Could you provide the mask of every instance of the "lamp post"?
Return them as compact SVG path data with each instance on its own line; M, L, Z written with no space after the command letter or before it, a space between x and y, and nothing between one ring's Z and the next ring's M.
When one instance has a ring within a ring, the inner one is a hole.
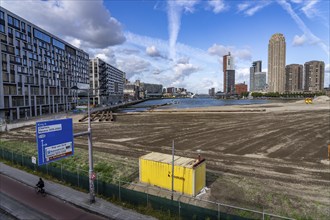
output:
M75 132L74 137L77 137L87 135L88 137L88 146L89 166L89 188L90 200L89 198L90 203L94 203L95 201L95 196L94 183L95 175L93 169L93 158L92 139L91 119L90 116L90 97L89 95L90 89L80 89L76 86L74 86L70 89L77 90L83 90L87 91L88 97L88 127L87 131L83 132L76 133Z

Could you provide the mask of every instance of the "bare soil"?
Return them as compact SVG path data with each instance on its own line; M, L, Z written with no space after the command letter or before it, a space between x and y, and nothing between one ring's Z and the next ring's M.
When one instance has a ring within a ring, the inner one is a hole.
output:
M203 195L203 199L259 210L295 218L330 219L330 164L328 160L328 148L330 133L330 118L328 105L321 109L307 110L303 108L289 111L278 110L277 106L264 106L267 110L263 112L208 112L204 110L200 112L160 111L129 114L116 114L114 122L92 122L93 140L93 146L96 151L128 158L137 161L140 156L153 151L171 154L172 139L175 141L175 154L187 157L197 157L199 153L207 160L207 186L211 191ZM14 131L17 138L34 142L34 137L25 133L34 131L35 127L31 126ZM85 131L88 123L79 123L76 117L74 127L74 132ZM87 148L87 141L83 138L78 138L74 141L79 147ZM10 133L0 133L0 137L9 139Z

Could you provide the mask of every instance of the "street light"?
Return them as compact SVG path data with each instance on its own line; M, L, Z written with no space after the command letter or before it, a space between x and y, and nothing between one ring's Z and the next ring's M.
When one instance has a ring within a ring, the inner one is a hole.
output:
M87 135L88 137L88 145L89 165L89 189L90 199L90 203L94 203L95 202L95 198L94 183L95 175L93 171L93 159L92 140L91 120L90 117L90 99L89 97L90 89L80 89L76 86L71 87L72 90L83 90L87 91L88 97L88 130L84 132L75 133L73 137L77 137Z

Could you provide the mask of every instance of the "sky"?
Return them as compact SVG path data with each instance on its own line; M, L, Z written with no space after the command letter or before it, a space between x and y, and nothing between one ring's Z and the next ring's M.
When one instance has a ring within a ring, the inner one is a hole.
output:
M132 82L139 79L143 82L161 84L165 87L174 87L185 88L194 93L208 93L208 89L213 87L218 91L223 91L222 56L230 52L234 59L236 74L236 83L245 83L249 86L249 69L253 61L262 60L262 70L267 72L268 42L272 35L276 33L282 33L286 40L286 64L301 64L313 60L320 60L325 62L326 69L324 86L328 87L330 83L329 32L329 15L330 1L326 0L193 0L186 1L174 0L76 0L0 0L0 5L10 11L89 53L90 58L98 57L126 73L126 78Z

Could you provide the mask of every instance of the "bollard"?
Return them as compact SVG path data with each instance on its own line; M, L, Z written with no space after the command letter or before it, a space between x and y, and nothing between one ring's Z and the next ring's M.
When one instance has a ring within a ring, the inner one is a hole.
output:
M328 160L330 160L330 144L328 144Z

